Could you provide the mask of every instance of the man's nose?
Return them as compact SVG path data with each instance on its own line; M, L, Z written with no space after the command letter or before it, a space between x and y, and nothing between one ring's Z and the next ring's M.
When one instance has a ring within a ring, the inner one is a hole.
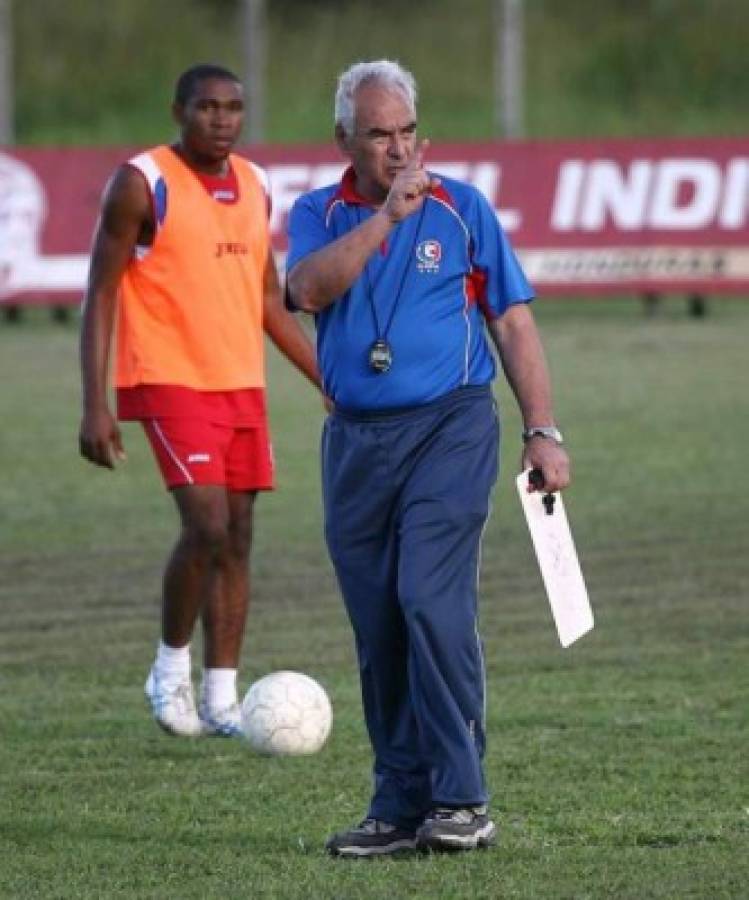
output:
M403 136L395 134L396 135L391 135L388 147L388 153L392 158L399 159L405 155L406 151L406 142Z
M215 125L223 125L228 124L231 120L231 111L225 108L217 107L214 111L213 117L212 118Z

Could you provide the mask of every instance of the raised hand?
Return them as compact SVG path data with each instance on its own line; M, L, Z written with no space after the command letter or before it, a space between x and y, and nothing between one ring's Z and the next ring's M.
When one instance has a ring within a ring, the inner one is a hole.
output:
M431 190L439 184L439 179L433 177L424 169L424 156L430 145L429 139L418 141L413 154L403 169L396 175L383 207L390 220L394 223L400 221L420 208L425 198Z

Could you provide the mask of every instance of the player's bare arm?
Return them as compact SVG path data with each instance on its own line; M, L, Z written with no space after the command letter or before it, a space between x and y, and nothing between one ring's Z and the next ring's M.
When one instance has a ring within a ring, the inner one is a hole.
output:
M321 384L314 347L296 317L285 308L279 278L271 250L266 263L263 285L263 326L265 331L279 350L317 387L321 388Z
M80 353L82 373L83 409L79 438L80 454L96 465L113 468L116 460L124 458L121 434L109 407L107 396L108 363L112 338L119 282L136 245L151 242L153 229L151 203L146 184L141 175L131 167L125 166L117 171L105 190L100 217L94 235L88 284L83 305Z
M544 352L531 310L523 303L513 304L501 317L490 322L489 330L501 359L504 372L516 398L526 427L553 425L555 421L552 406L550 380ZM570 484L570 468L568 456L564 448L551 439L539 436L531 438L525 445L521 464L523 468L539 468L544 478L544 489L551 492L565 489Z

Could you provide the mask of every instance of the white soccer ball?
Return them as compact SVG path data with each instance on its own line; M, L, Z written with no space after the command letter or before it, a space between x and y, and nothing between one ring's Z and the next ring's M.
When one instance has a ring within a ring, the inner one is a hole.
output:
M277 671L263 677L251 685L242 702L242 726L246 739L257 752L269 755L306 755L319 751L329 735L332 723L332 708L327 694L319 683L307 675L292 671Z

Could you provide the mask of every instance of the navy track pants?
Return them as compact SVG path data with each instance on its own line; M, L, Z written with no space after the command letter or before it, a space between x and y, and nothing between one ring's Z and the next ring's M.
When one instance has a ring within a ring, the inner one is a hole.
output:
M323 486L326 540L355 636L365 718L374 753L374 791L368 815L405 827L415 827L431 807L477 805L488 801L481 762L485 744L484 659L478 631L478 575L481 535L489 513L490 493L498 472L499 430L495 404L489 386L461 388L435 402L400 413L359 415L337 411L326 420L322 441Z

